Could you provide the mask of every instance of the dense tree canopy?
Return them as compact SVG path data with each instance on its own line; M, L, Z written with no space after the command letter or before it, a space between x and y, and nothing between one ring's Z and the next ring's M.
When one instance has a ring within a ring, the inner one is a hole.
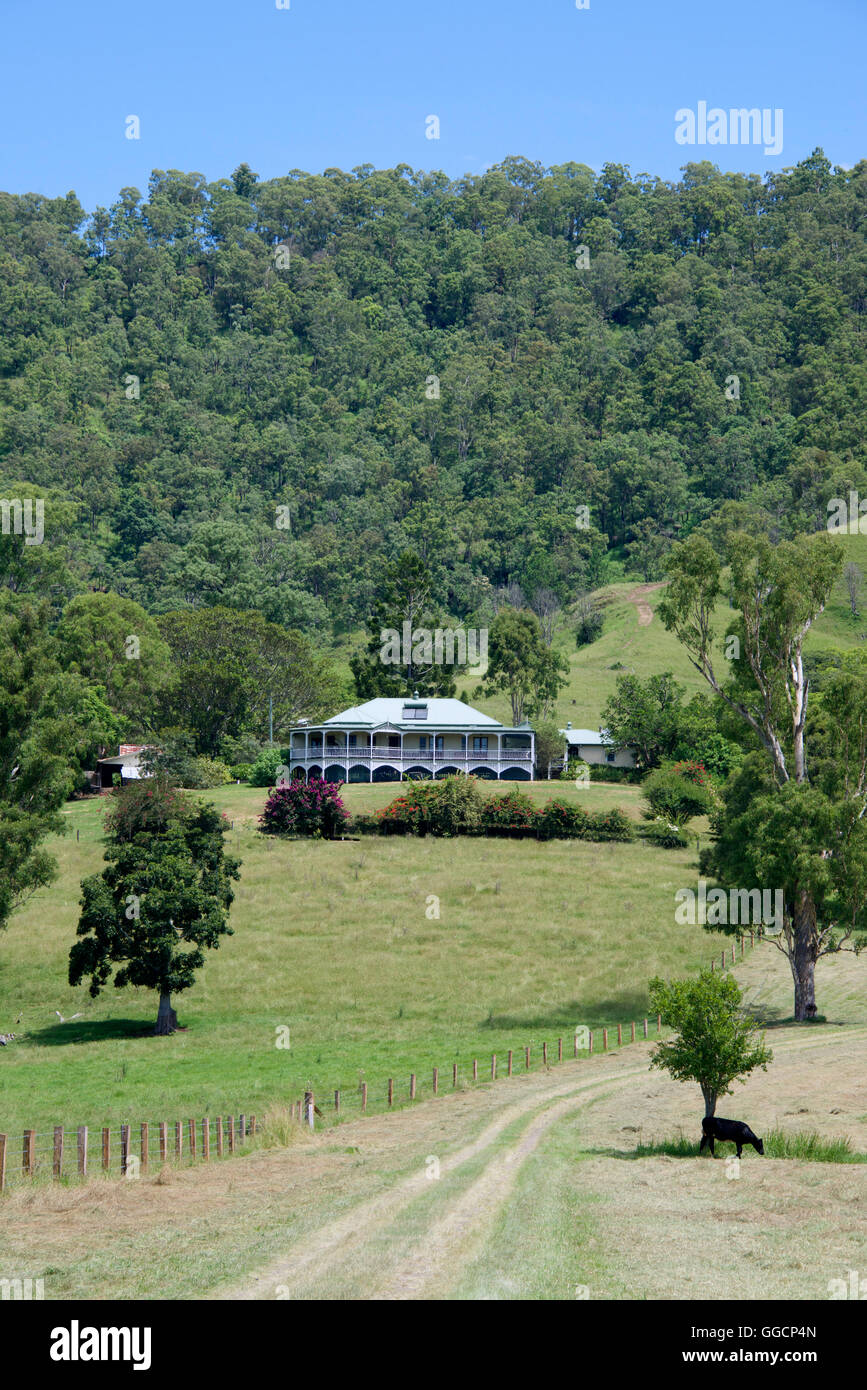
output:
M843 171L817 151L797 167L764 177L721 172L708 162L688 164L676 184L607 164L598 175L578 162L549 168L519 157L460 181L410 169L297 172L262 183L247 165L211 184L198 173L154 170L146 195L131 187L87 218L76 197L0 196L0 477L4 496L45 496L47 543L18 555L58 603L87 588L110 590L152 613L220 604L293 628L346 630L366 621L383 567L410 549L431 571L433 606L465 620L480 611L490 590L516 579L529 596L544 586L564 601L601 582L607 547L626 544L644 574L658 575L664 550L721 505L749 500L777 536L824 526L828 498L867 483L864 467L867 162Z

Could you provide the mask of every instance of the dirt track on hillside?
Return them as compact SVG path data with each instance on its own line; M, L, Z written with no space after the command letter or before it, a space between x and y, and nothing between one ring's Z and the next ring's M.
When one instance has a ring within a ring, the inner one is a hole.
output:
M626 601L636 604L638 615L638 626L643 627L649 626L653 618L653 611L645 599L646 595L664 586L664 582L647 583L633 589L626 597Z

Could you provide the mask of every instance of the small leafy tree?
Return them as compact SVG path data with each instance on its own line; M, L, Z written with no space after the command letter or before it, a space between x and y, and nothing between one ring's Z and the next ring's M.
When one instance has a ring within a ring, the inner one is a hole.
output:
M215 806L188 802L165 783L140 784L118 790L107 824L107 869L82 881L82 911L77 930L80 938L70 950L69 981L73 986L90 976L90 994L96 998L108 981L115 966L114 987L141 986L159 991L159 1007L154 1033L167 1036L178 1026L171 996L192 986L207 949L217 949L221 936L231 933L227 916L234 896L230 880L239 878L239 860L226 856L223 841L228 825Z
M666 1070L676 1080L698 1082L704 1099L706 1116L713 1116L719 1096L731 1093L733 1081L743 1079L758 1066L765 1070L773 1058L756 1023L741 1011L741 992L732 975L720 976L703 969L697 979L675 980L667 983L657 977L649 981L650 1009L661 1016L664 1023L678 1031L676 1038L659 1043L651 1059L651 1066Z

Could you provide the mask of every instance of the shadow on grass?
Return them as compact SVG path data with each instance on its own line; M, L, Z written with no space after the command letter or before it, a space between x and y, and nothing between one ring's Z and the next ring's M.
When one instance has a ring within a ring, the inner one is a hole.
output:
M59 1023L42 1029L29 1029L20 1042L44 1046L61 1046L69 1044L108 1041L154 1036L154 1021L144 1022L139 1019L112 1019L103 1021Z
M628 1025L634 1020L638 1025L645 1016L650 1020L650 1015L646 1013L648 1005L646 991L630 990L609 998L597 1000L590 1004L573 1001L553 1006L548 1012L540 1014L491 1014L479 1023L479 1027L502 1030L519 1030L523 1029L558 1030L571 1034L580 1024L595 1029L620 1023ZM652 1028L655 1034L655 1015Z

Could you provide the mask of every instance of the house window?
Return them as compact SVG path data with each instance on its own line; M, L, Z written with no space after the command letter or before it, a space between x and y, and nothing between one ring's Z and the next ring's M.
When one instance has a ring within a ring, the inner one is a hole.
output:
M388 745L389 749L400 749L400 735L388 735Z
M486 752L488 748L488 736L473 736L473 752Z
M419 747L420 751L425 751L428 745L427 736L419 736Z
M354 734L350 734L348 738L348 744L349 748L354 749L357 745L357 736Z
M615 757L616 757L615 753L608 753L606 756L606 761L613 764L615 761Z
M426 720L428 715L428 710L426 705L416 705L410 704L403 707L402 717L404 721L415 720Z

